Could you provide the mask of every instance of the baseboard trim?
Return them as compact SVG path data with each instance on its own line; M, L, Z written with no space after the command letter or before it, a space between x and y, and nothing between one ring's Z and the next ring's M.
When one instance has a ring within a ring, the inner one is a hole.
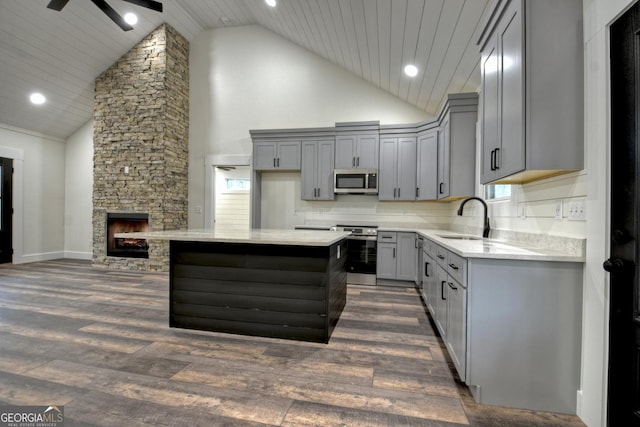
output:
M69 251L65 251L64 254L64 258L70 259L85 260L92 260L92 256L93 256L92 252L85 252Z
M14 256L12 263L15 264L21 264L34 262L45 261L64 258L65 252L61 251L52 252L35 254L28 254L20 256Z

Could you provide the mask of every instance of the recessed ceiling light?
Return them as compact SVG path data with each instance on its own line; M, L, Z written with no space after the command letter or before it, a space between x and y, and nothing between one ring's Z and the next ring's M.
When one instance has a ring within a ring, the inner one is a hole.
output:
M46 102L46 99L44 95L36 92L37 93L32 93L30 96L30 100L33 104L38 105L40 105Z
M277 3L276 4L276 0L265 0L266 4L271 7L275 7Z
M138 18L136 14L131 12L124 14L124 19L126 23L133 26L134 25L138 22Z
M418 69L415 65L409 64L404 67L404 71L407 76L411 77L415 77L418 73Z

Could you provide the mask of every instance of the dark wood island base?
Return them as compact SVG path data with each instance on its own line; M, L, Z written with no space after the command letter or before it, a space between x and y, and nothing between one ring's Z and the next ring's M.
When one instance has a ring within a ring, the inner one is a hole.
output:
M346 273L344 268L347 241L343 239L329 246L314 246L187 241L170 241L170 326L174 327L327 343L346 303Z

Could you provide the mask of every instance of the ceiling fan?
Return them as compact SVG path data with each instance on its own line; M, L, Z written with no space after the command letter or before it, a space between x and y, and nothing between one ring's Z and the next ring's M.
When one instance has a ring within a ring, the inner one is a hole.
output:
M99 8L112 20L125 31L133 30L133 27L126 22L105 0L90 0ZM159 12L163 11L162 3L152 0L122 0L124 1ZM57 11L61 11L63 7L67 4L69 0L51 0L46 7Z

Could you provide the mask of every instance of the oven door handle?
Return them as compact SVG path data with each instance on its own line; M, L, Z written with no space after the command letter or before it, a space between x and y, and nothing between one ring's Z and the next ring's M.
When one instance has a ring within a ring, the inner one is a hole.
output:
M352 235L347 237L348 240L368 240L373 241L377 240L377 237L375 236L356 236Z

